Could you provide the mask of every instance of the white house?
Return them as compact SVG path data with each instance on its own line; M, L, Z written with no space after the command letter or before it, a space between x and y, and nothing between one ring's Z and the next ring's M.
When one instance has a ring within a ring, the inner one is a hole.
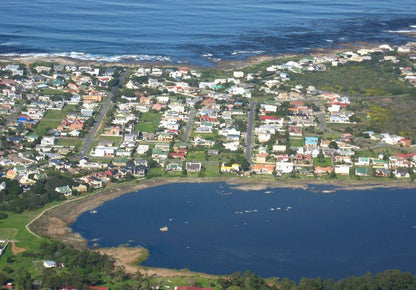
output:
M334 168L334 170L335 174L344 175L349 175L350 173L351 166L347 165L336 165Z
M50 261L46 260L42 262L44 263L43 264L45 268L53 268L57 267L57 265L55 261Z
M275 152L285 152L286 150L286 145L280 145L277 144L273 145L272 151Z
M294 168L294 163L292 162L284 162L278 161L280 162L276 162L276 166L275 168L276 172L284 174L292 173Z
M99 157L103 157L114 156L115 152L118 148L116 147L98 146L93 150L95 151L91 152L91 156Z
M233 74L234 77L237 78L243 78L244 76L244 72L242 71L234 71Z

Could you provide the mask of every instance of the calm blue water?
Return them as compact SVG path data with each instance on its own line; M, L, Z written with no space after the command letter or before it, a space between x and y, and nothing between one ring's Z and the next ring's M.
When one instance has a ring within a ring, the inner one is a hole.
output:
M343 278L352 275L362 275L370 271L374 273L394 268L416 273L416 212L414 208L416 201L416 192L412 189L381 189L366 191L341 191L334 194L325 194L297 189L270 189L271 193L263 191L238 191L223 183L207 184L170 184L125 195L102 205L96 214L84 213L73 226L73 230L80 233L89 240L97 239L100 246L115 246L127 243L144 246L150 250L150 257L143 265L193 270L216 274L227 274L248 269L264 277L274 276L287 277L297 280L303 277ZM170 231L163 233L158 229L162 226L168 226Z
M416 9L413 0L338 0L334 1L322 0L261 0L257 1L247 0L179 0L173 1L163 0L155 1L133 0L73 0L69 1L51 0L2 0L0 4L0 53L51 53L103 60L122 60L127 61L144 60L187 61L193 64L208 65L212 60L223 59L241 59L245 57L260 54L274 54L290 52L306 52L310 49L318 47L332 47L340 43L360 41L377 42L385 41L399 43L408 40L407 36L392 32L399 30L415 30L416 20Z

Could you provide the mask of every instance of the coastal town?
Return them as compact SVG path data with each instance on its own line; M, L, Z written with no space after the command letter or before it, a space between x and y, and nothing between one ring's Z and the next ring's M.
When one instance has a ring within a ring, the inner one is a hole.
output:
M415 60L415 44L397 47L382 45L376 48L301 58L267 65L261 70L247 69L224 71L218 76L211 72L184 67L150 66L124 67L67 65L34 62L25 66L17 63L1 64L0 106L2 121L1 153L0 162L2 178L15 181L26 191L44 177L51 168L73 178L73 183L56 187L54 191L67 197L74 192L81 193L127 179L161 177L207 177L248 176L280 179L291 178L388 178L413 180L416 154L412 132L388 131L374 125L378 120L389 118L386 109L371 104L364 114L360 107L364 98L318 89L313 85L305 86L291 80L302 74L313 74L349 64L370 62L374 59L396 66L400 73L394 76L405 85L411 87L416 85ZM367 124L367 129L358 125L363 122ZM1 186L4 191L7 185L4 181Z
M400 46L380 45L370 48L323 52L312 55L285 56L262 60L245 67L232 66L226 69L188 67L183 65L90 63L71 60L49 61L42 59L5 59L0 61L0 211L0 219L7 222L7 213L43 210L24 225L30 237L48 236L71 245L77 243L73 237L64 239L68 224L82 212L96 213L95 206L124 192L146 188L146 182L156 181L235 180L267 181L265 185L296 183L353 183L413 186L416 172L416 119L411 109L416 105L416 42ZM3 228L4 224L0 227L4 246L0 253L9 260L27 250L16 246L16 229ZM64 272L64 263L48 253L48 260L33 261L31 256L23 257L37 269L52 269ZM65 220L43 214L56 208L60 215L70 212L76 213ZM98 200L91 207L76 203L81 200ZM163 226L156 229L166 235L169 227ZM44 245L41 251L54 251ZM11 281L6 288L14 288ZM135 253L128 253L137 260ZM6 252L10 247L13 254ZM46 209L53 202L57 203Z

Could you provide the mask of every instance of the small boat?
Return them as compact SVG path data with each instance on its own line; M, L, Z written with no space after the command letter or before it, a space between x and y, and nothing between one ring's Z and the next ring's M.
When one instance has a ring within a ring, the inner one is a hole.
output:
M95 210L90 210L90 213L93 214L97 214L98 212L98 211L94 209Z
M161 232L167 232L168 231L168 227L166 226L162 227L160 229Z

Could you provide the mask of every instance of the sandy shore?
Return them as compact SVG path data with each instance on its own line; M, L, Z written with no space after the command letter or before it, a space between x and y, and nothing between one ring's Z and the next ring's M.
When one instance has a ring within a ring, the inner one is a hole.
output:
M186 270L182 270L162 268L143 267L138 265L138 261L142 260L142 257L147 255L147 250L143 248L137 247L113 247L111 248L100 248L93 250L102 254L105 254L112 257L116 259L116 266L120 266L124 267L127 273L133 274L139 272L143 275L148 276L166 277L181 276L195 276L195 275L207 277L212 278L218 277L218 276L201 273L197 273Z
M227 182L231 188L245 191L252 190L257 190L261 191L271 188L294 188L307 189L314 185L325 185L334 186L334 189L321 191L311 191L315 193L332 193L339 190L371 190L377 188L416 188L416 183L397 180L386 180L384 179L367 181L359 180L332 180L288 179L277 180L248 177L244 178L187 178L155 179L129 182L125 184L114 184L105 189L90 195L69 201L47 211L37 219L30 225L30 229L38 235L47 236L64 242L72 245L78 248L85 248L87 241L77 233L72 232L70 225L83 213L98 207L105 202L113 199L125 194L143 189L167 184L178 183L198 183ZM195 275L195 273L185 271L169 269L141 267L137 265L137 261L143 258L143 254L147 254L145 249L139 248L119 247L115 248L100 248L95 250L113 256L117 264L125 267L128 272L132 273L139 271L143 274L151 276L172 276Z

